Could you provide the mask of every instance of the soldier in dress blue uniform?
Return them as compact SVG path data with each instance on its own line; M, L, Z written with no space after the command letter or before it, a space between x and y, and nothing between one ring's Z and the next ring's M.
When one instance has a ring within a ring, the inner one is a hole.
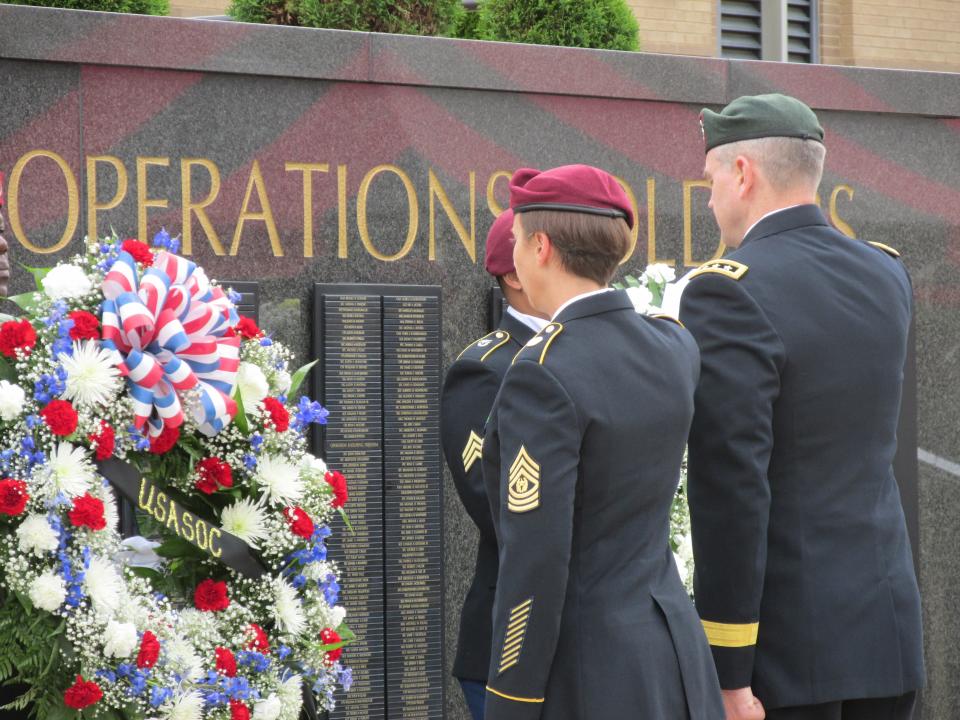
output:
M916 691L924 682L920 601L900 496L892 470L912 302L911 282L897 252L885 245L851 239L832 228L814 202L824 162L823 131L814 112L798 100L780 94L739 98L718 113L704 110L701 117L706 147L705 177L712 182L711 204L725 245L735 251L694 271L682 295L680 317L699 343L701 372L689 445L689 498L692 518L696 603L714 654L729 720L766 717L771 720L898 720L911 717Z
M513 260L512 211L507 209L498 216L492 225L486 241L485 268L498 282L508 305L497 330L477 340L463 351L447 372L441 396L441 436L444 453L458 493L469 515L479 530L479 539L474 577L467 594L462 612L453 675L459 679L469 708L474 720L482 720L484 712L485 684L490 658L492 608L498 568L496 536L483 482L480 458L485 423L505 373L515 355L546 323L529 304L515 271Z
M703 630L681 582L669 544L669 516L691 418L699 362L695 341L675 320L638 315L627 293L606 288L628 247L634 216L627 196L612 175L590 166L572 165L547 171L519 170L510 181L517 272L532 305L553 320L522 349L507 372L490 417L483 446L483 472L499 546L500 562L494 609L492 655L487 684L486 720L723 720L723 711L716 674Z

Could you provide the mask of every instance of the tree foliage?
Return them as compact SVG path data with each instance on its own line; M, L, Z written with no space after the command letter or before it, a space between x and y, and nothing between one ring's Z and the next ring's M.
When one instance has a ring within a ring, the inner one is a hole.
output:
M169 0L3 0L9 4L61 8L68 9L153 15L169 15Z
M549 45L624 50L639 50L637 21L625 0L484 0L479 7L479 37L490 40Z
M375 32L426 35L443 34L451 30L462 12L460 0L234 0L227 12L234 18L240 21Z

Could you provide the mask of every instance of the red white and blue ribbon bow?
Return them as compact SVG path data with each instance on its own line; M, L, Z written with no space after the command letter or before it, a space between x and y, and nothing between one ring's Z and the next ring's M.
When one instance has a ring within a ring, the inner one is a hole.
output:
M119 351L124 361L117 367L126 378L134 404L135 424L138 430L148 423L150 436L157 436L165 427L176 428L184 422L184 404L205 434L214 435L230 422L238 408L232 397L239 365L239 337L224 337L224 333L239 320L235 308L219 287L212 286L201 268L182 257L162 251L156 253L153 265L138 278L137 263L129 253L122 252L104 279L102 320L104 344Z

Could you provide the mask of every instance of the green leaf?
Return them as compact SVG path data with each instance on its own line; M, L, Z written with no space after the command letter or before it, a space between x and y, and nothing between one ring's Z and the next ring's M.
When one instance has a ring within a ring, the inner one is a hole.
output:
M339 513L350 532L353 533L353 529L348 517L347 513L345 512L343 508L338 508Z
M21 264L21 267L29 272L34 278L36 287L38 291L42 291L42 285L41 283L43 279L53 268L37 268L31 267Z
M29 312L35 308L39 301L39 293L32 291L8 297L7 300L8 300L14 303L24 311Z
M155 549L156 554L165 558L180 558L184 556L196 557L194 556L205 557L207 556L198 548L186 540L176 536L166 538L160 546Z
M235 390L234 399L237 404L237 411L234 420L241 432L248 434L250 431L249 425L244 408L239 387Z
M619 282L614 282L610 285L615 289L620 290L624 290L625 288L624 284Z
M152 568L135 566L130 566L129 569L134 575L154 582L161 582L164 578L163 574Z
M14 381L16 376L12 365L4 358L0 356L0 380Z
M292 377L291 381L291 385L287 393L288 398L293 398L308 373L311 369L318 361L316 358L315 360L303 366L296 371Z

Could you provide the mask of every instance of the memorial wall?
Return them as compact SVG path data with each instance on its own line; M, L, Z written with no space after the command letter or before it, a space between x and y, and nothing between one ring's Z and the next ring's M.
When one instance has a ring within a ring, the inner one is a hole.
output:
M0 172L6 173L7 235L15 260L29 266L48 265L82 249L84 236L111 232L148 237L162 226L182 237L184 252L217 278L255 283L243 289L259 319L305 361L317 357L312 390L330 410L329 426L315 438L316 449L350 481L352 533L338 527L332 552L345 569L343 596L360 641L347 652L357 683L335 718L467 718L458 689L449 676L460 606L470 578L476 537L439 458L436 403L443 370L464 346L486 331L491 280L483 271L483 241L492 220L507 203L506 181L516 167L586 162L615 172L635 204L639 221L622 271L638 274L648 262L667 262L681 273L723 251L707 201L698 111L748 93L782 91L798 96L816 109L827 132L828 157L819 203L841 232L898 247L914 280L916 306L916 401L902 430L898 471L911 520L925 613L928 674L924 718L960 718L960 622L955 609L960 590L960 361L960 291L960 75L729 61L77 12L0 5ZM29 275L15 269L11 292L28 289Z

